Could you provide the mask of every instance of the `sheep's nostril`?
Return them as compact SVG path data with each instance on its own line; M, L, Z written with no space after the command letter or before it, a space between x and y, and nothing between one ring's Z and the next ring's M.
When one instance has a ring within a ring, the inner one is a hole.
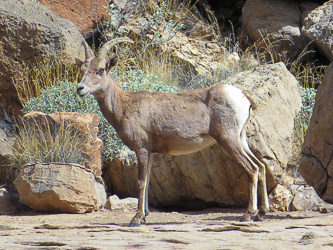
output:
M77 86L77 93L78 93L85 88L83 86L79 86L78 88Z

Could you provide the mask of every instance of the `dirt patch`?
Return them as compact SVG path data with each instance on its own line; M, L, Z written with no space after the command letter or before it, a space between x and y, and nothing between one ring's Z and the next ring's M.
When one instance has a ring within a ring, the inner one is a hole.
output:
M198 212L151 212L145 225L135 228L129 228L128 224L134 213L112 212L108 210L84 214L44 214L33 212L17 215L7 216L0 216L0 249L122 249L134 248L143 249L232 249L293 249L307 248L311 249L333 247L333 213L303 212L277 212L269 213L266 220L262 222L238 222L242 214L243 210L209 209Z

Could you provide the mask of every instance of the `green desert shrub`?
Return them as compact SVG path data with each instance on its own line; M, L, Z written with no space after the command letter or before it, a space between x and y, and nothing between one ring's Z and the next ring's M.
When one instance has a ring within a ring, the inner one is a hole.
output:
M301 148L304 142L304 140L309 124L311 116L312 116L316 93L316 89L312 88L308 88L300 87L301 91L302 106L300 111L297 115L295 119L294 131L293 146L293 152L292 157L289 162L286 170L291 174L297 176L298 174L299 161L301 156Z
M24 104L23 113L27 113L33 111L40 111L47 114L57 112L68 112L91 113L97 114L100 117L99 132L98 136L103 140L104 145L102 155L104 161L111 159L121 150L124 149L124 146L119 138L117 134L101 113L97 102L92 95L90 95L83 99L76 95L76 90L77 84L69 82L61 82L60 84L41 90L41 93L39 97L32 98ZM143 73L143 71L138 70L136 71L130 71L124 72L122 76L118 76L114 72L113 76L117 79L121 78L122 82L124 82L122 88L126 90L136 91L141 90L148 90L153 92L157 91L173 93L177 92L179 89L173 86L166 85L160 81L156 75L149 76Z
M295 127L297 135L300 141L300 145L302 145L304 141L304 138L306 134L310 120L311 117L313 112L313 108L315 103L316 92L317 90L313 88L308 88L300 87L301 90L302 106L301 110L297 116L295 122Z

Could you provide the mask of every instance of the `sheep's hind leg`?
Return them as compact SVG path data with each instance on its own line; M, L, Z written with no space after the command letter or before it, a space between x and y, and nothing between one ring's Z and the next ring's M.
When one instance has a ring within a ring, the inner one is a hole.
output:
M259 212L256 216L255 221L262 221L267 213L269 212L269 201L267 192L266 179L266 168L264 164L258 160L251 150L250 150L247 142L246 139L245 131L243 130L241 134L241 140L242 146L244 150L251 158L259 168L258 185L259 210Z
M257 195L258 173L258 167L252 162L250 158L243 149L240 140L239 135L232 136L232 133L229 131L222 134L228 135L228 138L226 138L221 136L215 139L226 152L237 162L242 166L243 166L248 176L249 184L249 200L248 207L245 213L241 219L241 221L247 221L251 219L251 216L255 216L258 212L257 203Z
M249 202L248 207L243 216L240 220L240 222L250 221L251 219L251 217L256 216L258 212L257 205L257 189L258 177L257 170L254 169L254 170L247 171L248 178L249 184Z

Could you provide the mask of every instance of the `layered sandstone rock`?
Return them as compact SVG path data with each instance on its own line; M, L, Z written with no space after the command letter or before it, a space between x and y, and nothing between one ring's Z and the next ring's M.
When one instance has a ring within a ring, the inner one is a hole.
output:
M35 210L51 212L59 212L78 213L91 212L104 207L106 200L106 195L103 183L101 179L96 177L91 170L80 165L74 164L62 164L58 163L42 164L38 163L24 166L17 177L14 181L14 184L19 194L21 203L26 205Z

